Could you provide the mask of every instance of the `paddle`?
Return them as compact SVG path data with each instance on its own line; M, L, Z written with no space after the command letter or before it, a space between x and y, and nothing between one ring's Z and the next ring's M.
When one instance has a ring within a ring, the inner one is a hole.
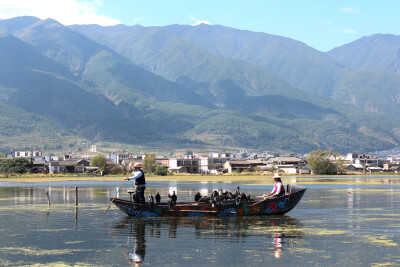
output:
M118 193L122 186L125 180L125 178L116 192L115 195L107 208L104 213L104 216L108 210L113 202Z

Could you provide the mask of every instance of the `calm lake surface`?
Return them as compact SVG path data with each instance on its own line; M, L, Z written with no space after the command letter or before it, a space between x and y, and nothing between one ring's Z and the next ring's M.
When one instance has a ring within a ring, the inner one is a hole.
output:
M141 261L141 266L266 266L272 264L291 266L400 266L400 176L352 176L343 177L284 178L284 183L289 182L309 188L303 198L294 210L283 216L211 218L130 218L113 206L103 215L120 182L94 182L0 183L0 266L21 266L25 265L46 266L57 265L74 266L125 266L136 265L132 260ZM159 192L164 197L173 190L177 192L178 201L191 201L198 190L204 195L215 189L234 190L238 184L227 182L148 182L146 194ZM272 185L259 185L250 181L240 184L242 192L258 195L271 191ZM125 184L120 193L120 198L129 198ZM75 186L79 187L78 203L75 207ZM51 206L47 202L46 191L50 192Z

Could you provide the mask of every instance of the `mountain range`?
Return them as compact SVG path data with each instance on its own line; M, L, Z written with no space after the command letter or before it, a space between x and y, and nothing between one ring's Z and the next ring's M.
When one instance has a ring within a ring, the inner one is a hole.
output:
M379 34L366 37L324 53L314 49L301 42L280 36L234 29L218 25L172 25L163 27L78 25L65 26L52 19L41 20L34 17L18 17L0 21L0 128L0 150L6 151L20 145L50 149L77 149L77 144L89 140L93 143L106 142L122 145L141 145L160 150L187 148L250 149L305 153L318 148L342 152L383 150L399 147L400 137L400 36Z

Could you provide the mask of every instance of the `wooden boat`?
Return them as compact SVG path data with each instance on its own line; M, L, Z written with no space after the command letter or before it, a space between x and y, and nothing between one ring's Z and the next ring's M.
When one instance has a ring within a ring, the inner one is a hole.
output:
M199 217L208 216L241 216L264 215L281 215L290 211L299 203L307 188L287 184L287 193L283 196L272 198L256 197L249 200L242 200L238 199L228 200L219 203L201 202L194 202L178 203L174 205L170 205L167 203L151 203L141 204L126 200L115 198L112 203L125 213L131 216L143 216L147 217L166 216L188 217L193 216Z

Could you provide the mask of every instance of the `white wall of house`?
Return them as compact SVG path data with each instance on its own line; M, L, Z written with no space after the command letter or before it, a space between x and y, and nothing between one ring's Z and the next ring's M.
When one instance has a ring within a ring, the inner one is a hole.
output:
M209 157L200 157L200 171L201 173L205 173L205 174L209 173Z
M177 169L178 165L177 164L177 159L170 159L169 162L169 168L172 169Z
M16 158L20 158L37 157L42 157L42 151L24 151L20 150L22 151L13 151L13 157Z
M280 170L287 174L296 174L298 173L298 169L294 167L287 167L289 168L283 167L279 167L278 170Z

